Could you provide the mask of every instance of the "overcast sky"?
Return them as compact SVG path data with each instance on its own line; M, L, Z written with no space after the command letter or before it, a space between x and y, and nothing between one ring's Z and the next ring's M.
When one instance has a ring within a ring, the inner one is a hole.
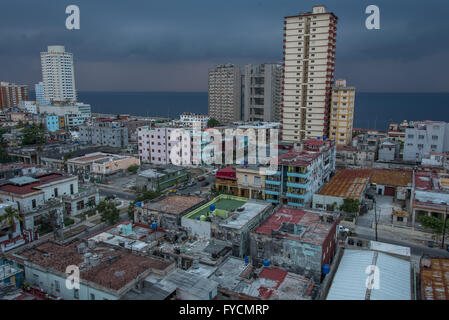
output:
M410 0L406 1L386 0L324 0L320 1L300 0L124 0L1 0L0 37L0 80L32 85L41 80L40 51L46 51L47 45L64 45L74 56L77 91L207 91L207 69L219 63L247 64L278 61L282 60L282 40L284 16L310 11L313 5L324 4L338 16L336 58L336 78L347 78L349 84L364 92L449 92L449 0ZM67 30L65 26L65 7L71 4L79 5L81 13L81 30ZM365 25L365 7L374 3L380 7L381 30L366 30Z

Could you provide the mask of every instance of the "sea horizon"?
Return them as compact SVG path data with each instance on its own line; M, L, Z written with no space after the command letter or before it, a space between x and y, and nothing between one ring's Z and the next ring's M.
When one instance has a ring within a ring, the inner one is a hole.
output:
M356 92L354 119L353 127L386 131L390 122L400 123L404 120L412 121L427 120L434 120L449 121L449 92ZM208 92L184 91L77 91L78 101L86 103L91 105L93 113L115 114L127 114L137 116L162 117L174 118L185 112L208 114Z

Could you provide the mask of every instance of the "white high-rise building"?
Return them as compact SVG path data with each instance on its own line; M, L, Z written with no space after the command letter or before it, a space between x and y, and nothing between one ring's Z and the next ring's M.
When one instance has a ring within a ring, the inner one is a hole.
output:
M41 52L41 58L42 76L44 88L44 97L46 101L59 103L76 102L77 98L76 96L75 81L73 59L72 53L65 52L65 46L48 46L48 52Z
M283 89L281 107L282 129L282 142L297 142L306 139L329 136L329 123L330 101L334 70L337 16L330 12L326 12L325 6L314 6L312 12L303 13L298 15L285 17L284 37L283 80L282 85Z
M346 84L346 80L335 80L335 85L332 92L331 118L330 121L330 139L335 140L337 145L340 146L349 145L352 140L352 134L354 115L355 91L355 87L348 87Z
M218 65L214 68L209 70L208 87L208 97L209 117L214 118L220 122L220 124L227 124L241 120L241 71L240 67L229 64L224 65Z
M245 66L244 89L244 121L252 121L279 122L281 89L281 75L282 67L280 63L267 63L258 65L249 64Z

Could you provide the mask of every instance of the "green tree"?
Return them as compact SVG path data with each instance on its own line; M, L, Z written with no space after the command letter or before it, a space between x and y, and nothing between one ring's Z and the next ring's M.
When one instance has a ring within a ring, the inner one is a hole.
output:
M4 214L0 216L0 226L5 227L5 225L8 229L7 234L8 232L8 239L11 240L14 232L16 228L16 221L23 221L18 212L19 211L11 206L5 209L5 213Z
M129 220L132 221L134 221L134 210L135 202L131 202L128 207L128 212L127 210Z
M360 208L360 201L357 199L345 199L344 198L343 203L340 207L340 210L345 212L348 213L355 213L359 212Z
M21 143L24 147L26 145L43 144L46 142L45 135L45 129L42 125L38 125L35 123L30 124L32 125L28 125L22 130L22 134L23 134Z
M420 216L418 219L421 224L426 228L431 229L433 233L437 234L441 234L443 231L443 226L444 222L442 220L432 216Z
M101 221L105 222L110 225L116 224L119 220L120 216L120 212L119 211L116 207L114 203L110 202L106 202L102 201L97 208L101 216Z
M139 166L135 164L130 166L127 169L127 171L133 173L133 174L137 173L137 172L139 168Z
M214 118L210 118L207 124L208 127L214 127L219 125L220 124L218 120Z

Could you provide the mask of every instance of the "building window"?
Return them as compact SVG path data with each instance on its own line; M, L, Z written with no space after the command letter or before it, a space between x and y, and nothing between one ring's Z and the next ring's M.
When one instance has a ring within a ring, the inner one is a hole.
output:
M72 184L70 184L70 193L73 194L74 194L74 185Z
M36 199L32 199L32 208L36 208Z
M57 197L58 197L58 189L56 188L54 188L54 196Z
M95 295L91 293L90 296L90 300L95 300Z
M74 289L74 297L75 299L79 299L79 290L78 289Z

